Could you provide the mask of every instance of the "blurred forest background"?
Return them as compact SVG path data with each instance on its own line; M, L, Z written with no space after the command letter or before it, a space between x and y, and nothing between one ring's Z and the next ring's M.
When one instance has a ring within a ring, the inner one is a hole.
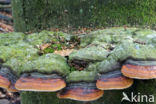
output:
M10 32L14 30L10 27L11 24L12 26L12 14L14 18L14 27L15 31L20 31L24 32L33 31L38 31L44 29L61 30L67 32L79 29L83 31L89 30L92 29L109 27L116 26L124 26L122 25L131 26L139 26L148 27L155 29L156 19L156 0L12 0L12 5L10 4L11 0L0 0L0 15L1 23L6 24L5 20L9 26L7 28ZM11 16L11 6L13 11ZM4 26L6 25L2 26L0 27L6 27Z

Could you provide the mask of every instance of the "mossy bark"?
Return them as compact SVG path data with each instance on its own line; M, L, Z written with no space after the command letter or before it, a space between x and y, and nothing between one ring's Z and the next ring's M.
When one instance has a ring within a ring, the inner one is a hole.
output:
M12 0L13 13L14 21L14 26L16 31L34 31L47 28L56 27L89 27L95 27L112 26L131 25L149 25L151 26L156 24L156 11L155 13L156 5L156 0L73 0L22 0Z
M24 104L76 104L76 102L69 100L62 100L58 98L57 98L55 93L41 92L21 92L21 103Z
M154 79L151 80L136 80L135 88L131 91L134 92L137 96L141 96L142 97L143 95L147 96L147 100L146 102L146 97L142 99L141 97L140 100L144 101L142 103L141 101L136 104L156 104L156 80ZM154 102L149 102L152 101L151 97L152 99L151 95L154 96Z
M87 102L74 101L70 100L64 100L57 98L55 93L39 92L21 92L21 104L120 104L122 95L121 91L106 91L104 96L98 100L97 101Z
M156 104L155 97L156 99L156 80L154 79L150 80L135 80L134 85L128 90L124 91L122 91L126 93L131 101L132 102L126 101L125 100L121 103L124 104Z
M24 104L156 104L156 102L149 102L150 95L154 96L155 99L156 97L156 87L155 80L135 80L135 82L133 86L125 90L117 90L105 91L103 97L95 101L87 102L82 102L70 100L65 99L63 100L56 97L56 93L48 92L21 92L21 103ZM134 97L136 94L136 101L139 96L140 96L140 102L138 102L132 101L133 102L125 101L125 99L122 103L121 101L123 97L123 92L125 92L131 101L132 98L132 92ZM141 97L142 95L146 95L148 97L146 102L146 98L143 99L143 103L141 100L142 100Z

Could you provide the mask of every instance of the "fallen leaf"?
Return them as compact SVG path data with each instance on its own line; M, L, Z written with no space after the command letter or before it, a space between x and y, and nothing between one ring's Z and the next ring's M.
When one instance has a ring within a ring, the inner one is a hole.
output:
M69 56L70 53L74 51L74 49L66 49L64 50L54 51L54 53L62 56Z
M40 50L42 50L42 51L52 45L50 44L52 43L45 43L47 44L43 44L39 46Z
M0 27L4 29L5 30L7 31L5 32L13 32L13 27L4 23L0 22Z

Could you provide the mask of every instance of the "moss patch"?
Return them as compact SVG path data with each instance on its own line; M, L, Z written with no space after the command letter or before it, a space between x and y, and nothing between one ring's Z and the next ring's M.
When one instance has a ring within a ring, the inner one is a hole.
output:
M96 80L97 73L93 71L92 72L86 71L75 71L71 72L67 77L66 80L68 82L92 82Z
M9 45L15 44L23 40L25 36L25 34L23 33L19 33L16 32L12 33L1 33L0 36L0 45L8 46Z
M60 32L43 31L39 33L34 33L29 35L25 35L21 33L13 33L10 35L3 36L3 34L0 34L0 40L2 40L0 46L1 50L0 51L0 58L4 63L3 65L9 66L16 72L18 76L25 72L30 72L37 71L43 73L48 73L57 72L65 76L72 72L76 70L75 67L69 67L67 62L76 62L79 68L83 67L82 71L83 70L91 72L106 72L113 69L119 69L115 67L118 62L126 61L129 58L133 58L139 60L155 60L156 58L155 39L150 37L155 37L156 32L151 30L134 28L112 28L108 29L96 31L82 37L80 37L82 48L79 49L73 52L69 55L69 60L64 57L59 55L53 54L54 50L60 50L68 48L71 48L71 45L77 47L80 39L75 36ZM35 47L38 45L46 44L47 43L51 43L51 46L48 48L46 48L41 56L37 53L41 50ZM3 45L6 43L3 41L4 37L9 40L9 45ZM135 41L142 41L147 37L148 41L142 44Z
M99 61L103 60L107 57L108 53L108 51L103 47L99 45L100 46L96 46L92 45L94 46L89 46L85 48L79 49L78 51L72 52L69 56L69 61L72 60L76 60L91 61Z

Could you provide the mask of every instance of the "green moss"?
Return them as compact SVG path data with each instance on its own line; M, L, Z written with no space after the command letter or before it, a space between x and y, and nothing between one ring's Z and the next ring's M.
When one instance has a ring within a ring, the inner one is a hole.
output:
M78 70L74 67L70 66L70 72Z
M102 73L104 70L113 69L110 66L118 61L123 61L130 57L132 58L145 60L150 59L156 59L156 50L153 44L155 44L154 40L156 39L150 38L155 36L155 31L142 29L130 28L125 29L123 28L109 28L111 29L107 29L93 32L91 34L84 36L81 40L82 43L85 43L85 39L87 41L87 45L89 45L85 48L82 48L70 54L69 59L69 61L74 60L92 61L96 62L97 61L100 63L90 63L88 67L84 70L89 71L95 71L100 70ZM74 71L76 69L71 68L67 65L67 61L64 57L52 54L47 54L48 52L52 53L56 50L61 50L64 46L68 45L72 40L73 42L73 37L71 37L71 35L60 32L55 32L43 31L39 33L35 33L27 36L21 33L10 33L5 35L7 36L0 35L1 37L0 39L2 44L8 44L9 46L0 45L1 50L0 51L0 59L4 61L4 65L10 66L15 72L19 75L24 72L38 71L42 73L50 73L55 71L60 73L64 75L67 75L70 71ZM46 43L47 42L52 42L53 44L48 48L43 51L45 55L41 56L38 55L38 49L34 48L35 45ZM136 43L133 43L135 39L144 39L149 36L148 40L152 43L144 45ZM103 37L107 36L110 38L99 38L105 36ZM98 40L100 44L93 44L97 42L98 42ZM114 48L111 52L110 47ZM8 40L8 43L4 41L3 40ZM133 41L132 37L135 38Z
M125 29L121 27L116 27L118 28L110 28L102 30L94 31L96 32L91 32L90 34L86 35L85 36L81 38L81 42L80 46L84 47L88 45L89 44L112 44L119 43L123 40L125 39L129 39L133 37L132 36L133 32L137 30L137 28L129 28Z
M134 40L138 41L143 43L150 44L156 47L156 31L148 29L139 29L139 30L135 32L133 38L134 36Z
M23 58L21 57L25 58L24 57L30 58L35 56L39 56L37 54L38 50L33 47L33 46L23 42L19 42L21 43L11 45L9 46L0 46L1 50L0 48L0 59L4 61L5 62L10 59L13 58L20 58L18 57Z
M43 51L44 54L50 53L53 53L55 50L52 48L47 48L44 50Z
M42 45L46 43L51 43L51 47L50 45L47 49L43 50L44 55L45 54L48 53L52 53L56 50L62 50L64 46L65 47L68 47L69 43L71 40L71 38L72 36L68 34L61 32L54 32L43 30L45 31L39 32L41 33L36 33L30 34L26 37L25 41L31 44L31 45L38 46Z
M115 48L110 54L110 58L111 57L116 60L121 61L123 61L129 58L138 59L145 60L152 59L156 59L156 49L152 46L147 45L135 44L131 42L123 42L123 43L119 45L116 47Z
M120 69L120 63L113 59L113 58L110 57L108 58L107 59L103 61L98 63L97 65L96 63L96 70L101 73L105 73L111 71Z
M42 73L58 73L64 76L68 74L70 72L70 68L66 62L66 59L63 57L59 55L53 54L48 54L38 57L32 58L31 56L31 59L28 57L12 58L5 63L3 64L11 67L13 71L15 71L18 76L22 74L24 72L31 72L36 71Z
M73 60L77 60L92 61L99 61L103 60L107 57L108 53L108 51L104 48L101 46L96 46L92 45L94 46L89 46L85 48L83 48L73 52L69 55L69 59L70 61Z
M156 50L155 46L154 46L156 42L154 36L155 38L155 32L153 31L141 29L131 28L123 29L125 28L115 28L111 29L102 30L94 32L89 35L85 36L80 41L85 44L86 47L78 50L72 53L69 57L70 61L74 59L83 60L95 61L94 63L90 63L83 71L77 71L72 67L68 66L66 58L62 56L51 53L50 54L46 54L47 53L64 48L63 42L66 47L71 41L70 35L64 36L64 33L43 31L39 33L32 34L32 38L30 35L24 37L24 41L22 36L11 32L8 39L9 41L8 43L2 40L4 39L0 37L0 41L3 44L8 44L5 46L0 44L0 59L3 59L4 63L3 64L11 67L18 77L23 73L28 72L33 72L35 71L40 73L49 74L55 72L62 74L66 79L68 83L73 82L77 82L81 81L90 82L96 81L96 76L97 78L98 73L104 73L109 71L116 70L120 69L120 65L119 62L129 59L127 58L132 58L145 60L150 59L156 59ZM21 97L22 95L22 104L35 104L39 102L41 104L52 102L52 103L59 104L66 103L73 104L74 101L68 101L57 99L53 94L55 93L44 93L26 92L22 92ZM112 104L116 103L120 103L120 99L122 98L122 94L123 90L121 91L106 91L104 97L96 101L90 102L92 104L102 104L111 102ZM45 54L39 57L38 53L38 49L34 48L35 45L42 44L49 42L53 43L50 47L45 50ZM153 80L147 84L142 82L137 85L137 91L148 93L146 91L142 91L146 88L150 90L150 94L153 90L154 93L154 87L149 88L149 85L154 86L153 82ZM137 40L142 41L147 38L147 44L138 43L134 42ZM75 103L81 104L82 102L78 103L79 102L74 102ZM144 88L139 87L145 85ZM13 36L13 41L11 36ZM86 43L84 42L86 38ZM136 87L135 90L136 92Z
M5 46L3 45L7 46L10 45L15 44L23 40L25 35L22 33L12 32L14 33L1 33L0 36L0 46Z
M37 59L32 62L35 70L36 68L37 70L37 71L45 73L48 72L48 73L57 72L61 74L66 75L70 72L70 68L67 63L65 58L62 56L54 54L48 54L38 57L38 59Z
M39 32L41 33L36 33L30 34L27 36L25 40L27 41L25 42L28 42L33 45L41 45L45 43L52 43L50 42L55 43L56 43L64 41L65 42L66 41L70 41L70 35L65 33L59 32L54 32L43 30L45 31Z
M136 53L134 54L132 54L132 58L145 60L152 59L156 59L156 49L154 47L145 45L137 45L135 46L136 50Z
M98 68L97 68L100 62L96 62L94 63L90 63L84 70L88 71L92 71L97 72L98 70Z
M97 74L95 71L90 72L92 71L88 72L90 71L74 71L72 72L66 77L66 81L69 82L81 82L79 81L90 82L95 81Z
M36 71L43 73L48 73L57 72L63 75L65 75L69 73L70 71L70 67L68 66L65 58L61 56L53 54L46 54L50 52L52 53L56 50L61 50L63 46L62 47L63 43L65 46L67 41L67 45L70 40L70 35L65 33L59 32L57 32L43 31L39 33L35 33L28 35L27 36L21 33L16 33L0 34L0 43L1 41L0 50L0 60L1 60L6 63L2 64L8 66L14 71L15 71L18 76L22 74L21 73L25 72L29 72ZM33 47L37 46L35 45L39 45L49 42L53 43L50 47L44 50L44 54L46 55L40 56L38 55L39 49ZM4 44L6 45L8 46L4 46Z
M105 46L110 46L108 45L113 44L115 46L116 44L120 44L124 39L125 42L125 40L129 41L132 40L142 43L150 44L154 46L156 46L156 32L153 30L148 29L132 28L127 28L125 29L121 27L116 27L118 28L110 28L102 30L97 30L99 31L92 32L89 34L88 34L81 38L81 42L80 46L83 47L84 47L90 44L105 44ZM108 48L109 50L109 47Z

